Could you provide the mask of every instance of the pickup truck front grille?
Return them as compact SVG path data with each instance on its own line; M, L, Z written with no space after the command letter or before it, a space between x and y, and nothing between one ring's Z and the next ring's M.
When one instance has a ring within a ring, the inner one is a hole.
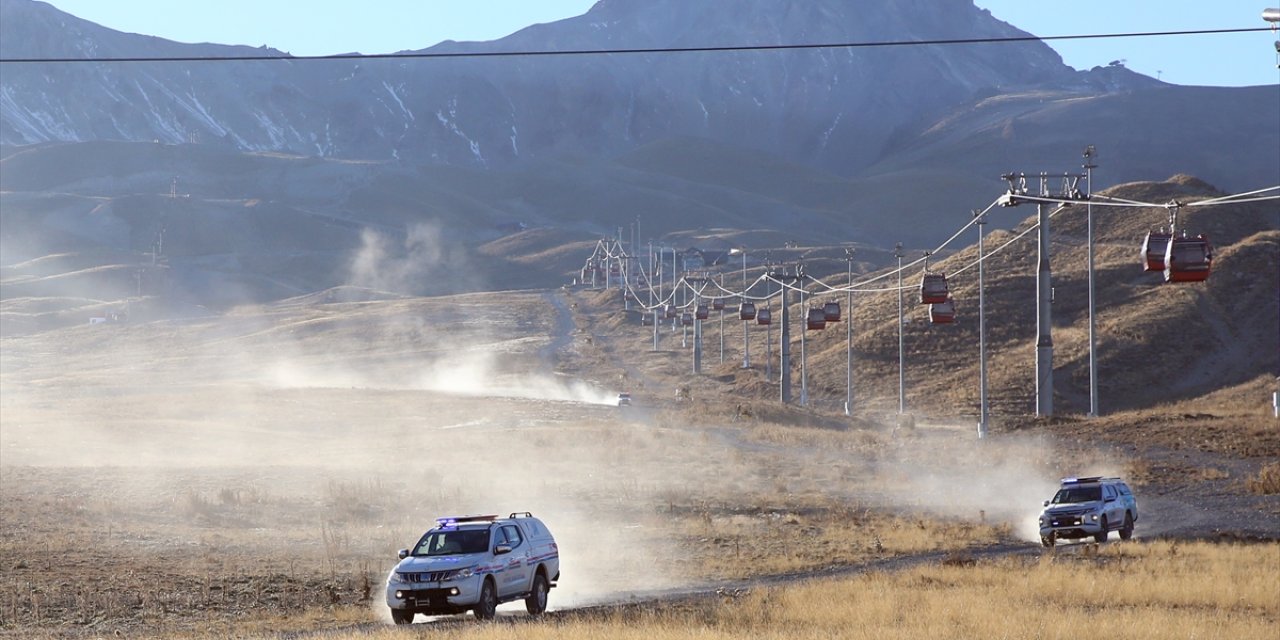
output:
M438 582L443 581L455 573L455 570L446 570L442 571L411 573L402 573L403 578L408 582L413 583Z

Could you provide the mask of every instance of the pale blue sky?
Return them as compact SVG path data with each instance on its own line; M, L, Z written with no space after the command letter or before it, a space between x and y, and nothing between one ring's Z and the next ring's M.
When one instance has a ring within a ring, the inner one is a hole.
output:
M425 48L444 40L492 40L529 25L584 14L595 0L211 0L197 1L151 0L50 0L55 7L116 30L153 35L183 42L211 42L257 46L264 44L297 55L319 55L350 52L383 53ZM1176 84L1234 86L1280 83L1274 44L1276 32L1050 42L1068 64L1081 70L1123 59L1129 68ZM1263 27L1262 9L1280 5L1280 0L1076 0L1066 3L1019 0L976 0L977 5L991 10L996 17L1040 36L1113 32L1138 32Z

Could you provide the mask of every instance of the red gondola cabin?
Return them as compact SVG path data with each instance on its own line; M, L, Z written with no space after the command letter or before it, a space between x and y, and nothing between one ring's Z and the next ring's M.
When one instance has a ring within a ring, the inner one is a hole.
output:
M756 318L757 312L754 303L750 302L744 302L740 305L739 312L739 318L744 321L753 320Z
M756 319L758 325L771 325L771 311L768 307L757 310Z
M943 302L931 304L929 314L931 323L936 324L949 324L954 323L956 312L953 298L947 297Z
M942 273L925 273L922 277L920 288L920 302L923 304L934 304L943 303L947 300L949 291L946 276Z
M1210 275L1212 259L1212 248L1206 236L1200 235L1194 238L1185 237L1171 239L1163 257L1164 267L1164 278L1166 282L1198 282L1206 280Z
M807 329L812 330L821 330L825 328L826 324L826 316L822 307L813 307L808 310L807 319Z
M833 301L825 302L823 309L825 322L839 322L841 319L841 307L839 302Z
M1165 270L1165 257L1172 235L1161 231L1149 232L1143 240L1142 248L1143 268L1144 272L1159 272Z

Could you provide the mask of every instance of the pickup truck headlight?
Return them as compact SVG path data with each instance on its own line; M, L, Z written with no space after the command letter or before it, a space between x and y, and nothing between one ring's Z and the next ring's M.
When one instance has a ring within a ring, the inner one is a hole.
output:
M474 573L473 567L469 567L458 570L444 580L446 581L463 580L472 577Z

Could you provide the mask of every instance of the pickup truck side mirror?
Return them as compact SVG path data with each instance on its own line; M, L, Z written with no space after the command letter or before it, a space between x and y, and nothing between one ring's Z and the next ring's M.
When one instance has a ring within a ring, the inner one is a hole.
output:
M399 559L404 560L409 554L409 549L400 549L397 554Z
M1045 500L1043 503L1043 506L1048 507L1050 503L1050 501L1049 500Z
M1109 497L1104 500L1105 503L1112 503L1116 501L1116 497Z
M509 553L513 550L509 545L498 545L494 551L494 555L501 555Z

